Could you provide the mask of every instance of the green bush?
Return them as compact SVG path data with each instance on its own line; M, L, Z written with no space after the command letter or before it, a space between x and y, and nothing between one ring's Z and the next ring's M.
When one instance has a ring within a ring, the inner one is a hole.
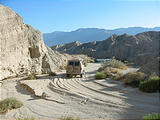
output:
M145 74L141 72L131 72L133 73L129 73L124 76L123 82L127 85L129 85L133 87L138 87L140 83L140 81L144 81L145 79Z
M160 114L156 113L152 114L149 114L143 117L142 120L160 120Z
M150 93L158 91L160 89L159 84L160 86L160 81L159 77L151 77L149 80L141 82L139 85L139 88L141 91Z
M84 67L87 67L87 63L84 63Z
M28 77L24 79L26 80L35 80L36 79L36 75L32 74L31 74L27 76Z
M80 118L73 119L75 118L72 117L63 117L65 118L60 118L60 120L80 120Z
M17 109L15 108L19 108L24 105L23 104L23 103L17 100L15 99L17 98L8 98L6 99L2 100L4 101L0 101L0 114L7 112L8 110Z
M107 77L105 73L101 72L97 72L95 76L96 79L105 79Z

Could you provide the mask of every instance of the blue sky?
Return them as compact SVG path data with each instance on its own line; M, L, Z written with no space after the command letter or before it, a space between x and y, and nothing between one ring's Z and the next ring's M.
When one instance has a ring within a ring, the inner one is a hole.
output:
M19 14L19 15L23 17L25 23L32 25L35 28L39 30L44 33L56 31L71 31L80 28L96 28L113 29L123 27L132 27L136 26L147 27L151 27L160 26L160 0L0 0L0 4L2 4L9 7Z

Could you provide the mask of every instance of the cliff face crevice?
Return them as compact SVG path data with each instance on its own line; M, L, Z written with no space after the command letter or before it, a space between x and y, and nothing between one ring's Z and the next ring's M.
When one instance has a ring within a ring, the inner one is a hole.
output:
M63 65L63 58L61 54L57 52L56 53L50 49L47 48L43 41L42 33L29 25L23 23L23 19L19 15L9 8L2 5L0 5L0 57L0 79L3 79L11 76L15 76L23 74L33 74L31 73L37 74L54 72L56 70L61 66L59 65Z

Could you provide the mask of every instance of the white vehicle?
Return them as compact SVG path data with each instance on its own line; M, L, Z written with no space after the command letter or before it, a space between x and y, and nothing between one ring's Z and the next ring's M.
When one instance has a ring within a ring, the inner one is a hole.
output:
M71 59L73 60L69 60L67 64L66 70L66 74L68 78L69 77L80 75L80 77L83 77L84 71L85 73L84 69L84 65L83 60L77 59Z

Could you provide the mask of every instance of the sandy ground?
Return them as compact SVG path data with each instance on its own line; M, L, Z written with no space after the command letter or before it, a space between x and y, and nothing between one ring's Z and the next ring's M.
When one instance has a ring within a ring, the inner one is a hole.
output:
M69 116L78 117L82 119L89 120L107 120L112 119L110 120L117 119L139 119L143 116L149 113L160 113L160 109L159 93L144 93L140 92L137 88L124 87L122 82L109 79L97 80L94 79L94 75L96 71L101 65L97 63L90 63L86 68L86 75L82 78L66 78L64 72L57 73L59 75L54 77L44 76L46 75L41 76L36 80L31 80L31 83L27 81L22 78L18 78L10 79L4 81L2 87L0 87L0 99L4 99L10 97L15 97L23 102L24 106L18 109L9 111L6 114L0 115L1 119L29 118L33 118L51 120ZM47 93L48 96L46 100L38 97L35 97L25 90L18 84L21 83L25 83L35 90L37 94L41 94L43 92ZM124 72L124 73L129 72L129 70ZM131 69L130 71L135 70Z

